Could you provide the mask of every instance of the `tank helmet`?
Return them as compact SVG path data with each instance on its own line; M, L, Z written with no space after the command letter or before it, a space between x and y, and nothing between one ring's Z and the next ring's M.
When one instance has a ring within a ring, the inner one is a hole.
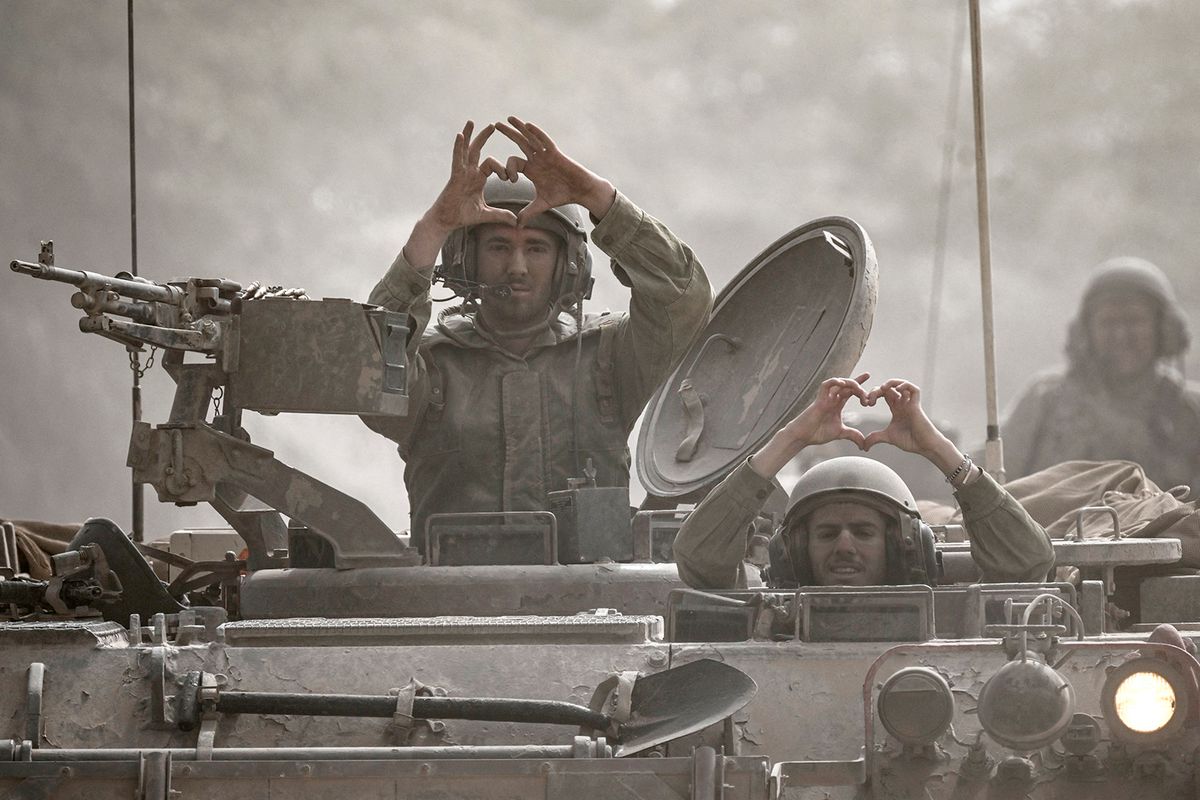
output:
M590 298L592 285L592 260L587 245L587 236L580 207L572 204L549 209L528 222L527 226L552 232L560 241L559 257L555 270L552 315L577 309L582 300ZM468 302L478 302L482 287L478 281L475 238L472 234L475 225L453 230L442 247L442 263L435 269L435 279L439 278L456 294ZM508 209L516 213L533 201L537 193L533 183L522 174L515 183L491 176L487 179L483 194L485 202L490 206Z
M814 577L808 554L807 517L820 506L835 502L850 502L865 505L883 513L888 522L886 534L887 584L936 583L938 570L932 532L922 521L912 492L896 472L882 463L865 457L849 456L830 459L815 465L803 474L790 493L786 516L769 545L771 563L766 575L769 584L783 588L810 585Z
M1107 260L1098 266L1086 285L1077 314L1068 328L1067 353L1073 363L1082 363L1091 359L1091 350L1087 324L1096 299L1110 291L1136 291L1150 298L1157 305L1159 318L1157 358L1170 358L1183 355L1189 347L1190 335L1186 318L1181 309L1170 281L1160 268L1148 260L1137 257L1125 256Z

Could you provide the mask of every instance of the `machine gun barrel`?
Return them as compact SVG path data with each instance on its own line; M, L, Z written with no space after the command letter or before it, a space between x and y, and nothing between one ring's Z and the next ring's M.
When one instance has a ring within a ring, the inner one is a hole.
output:
M71 284L85 291L100 289L107 289L131 299L152 302L179 303L181 293L177 290L154 283L135 280L132 276L128 278L106 275L83 270L68 269L37 263L14 260L9 265L13 271L41 279Z

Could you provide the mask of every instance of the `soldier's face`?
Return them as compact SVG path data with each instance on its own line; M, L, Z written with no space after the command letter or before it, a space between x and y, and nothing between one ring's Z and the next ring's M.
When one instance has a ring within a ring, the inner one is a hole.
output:
M525 328L546 318L549 310L559 249L558 239L551 232L535 228L523 228L494 224L484 224L475 229L476 243L477 277L479 282L492 286L507 284L512 294L504 298L485 291L481 303L481 312L490 327L498 333Z
M886 577L886 541L887 519L880 511L854 502L835 502L821 506L808 515L807 522L809 563L812 567L814 581L818 585L866 586L884 584Z
M1088 324L1088 333L1093 352L1109 375L1120 378L1129 378L1139 375L1154 363L1157 353L1157 324L1158 310L1154 301L1144 294L1135 290L1113 290L1102 293L1092 301Z

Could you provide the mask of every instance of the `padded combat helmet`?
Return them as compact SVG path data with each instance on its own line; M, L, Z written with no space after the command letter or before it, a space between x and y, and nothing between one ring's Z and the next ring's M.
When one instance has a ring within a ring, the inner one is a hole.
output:
M1069 326L1066 351L1072 364L1085 364L1093 359L1087 325L1095 299L1105 292L1113 290L1127 290L1140 292L1150 298L1158 307L1159 321L1156 358L1160 359L1181 356L1188 350L1190 338L1187 322L1167 276L1152 262L1138 257L1127 256L1110 259L1099 265L1086 286L1078 312Z
M848 456L830 459L814 466L804 473L793 489L789 498L787 515L769 545L771 562L766 575L769 584L781 588L810 585L813 579L812 568L808 558L808 532L804 520L817 508L832 502L852 502L862 504L882 512L889 521L886 536L886 582L893 585L922 583L935 585L938 574L932 531L922 521L913 494L897 473L882 463L865 457Z
M555 271L552 317L563 311L573 312L581 301L590 297L592 284L592 263L580 208L572 204L554 208L538 215L527 226L548 231L556 235L562 243ZM456 294L469 303L479 301L481 288L478 278L475 244L471 226L457 229L450 234L442 248L442 263L435 269L435 278L440 278ZM488 205L517 212L533 201L537 191L532 182L522 175L514 184L491 175L486 181L483 196Z

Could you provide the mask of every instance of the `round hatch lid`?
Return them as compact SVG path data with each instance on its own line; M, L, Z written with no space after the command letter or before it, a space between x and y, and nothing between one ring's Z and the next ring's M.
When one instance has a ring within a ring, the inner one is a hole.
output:
M718 294L709 323L672 374L651 399L638 437L636 463L639 479L650 495L675 498L716 484L812 400L820 383L830 377L850 374L860 356L870 331L876 301L877 267L873 246L863 228L846 217L821 218L795 229L765 249Z

